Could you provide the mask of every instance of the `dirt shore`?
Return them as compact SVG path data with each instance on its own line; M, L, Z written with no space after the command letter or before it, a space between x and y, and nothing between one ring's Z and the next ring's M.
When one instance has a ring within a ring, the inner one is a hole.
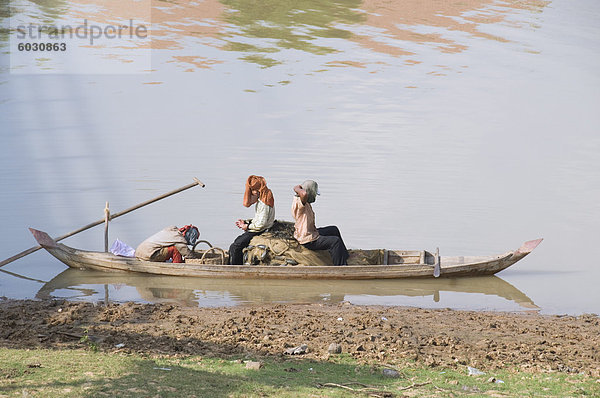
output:
M394 307L356 306L346 303L335 305L270 305L217 308L186 308L165 304L98 304L57 301L0 300L0 346L16 348L72 348L90 344L102 351L118 351L180 356L191 355L214 356L285 357L288 349L307 344L308 352L298 357L320 360L329 357L328 348L333 342L363 363L392 365L408 358L429 366L461 367L470 366L485 370L510 367L533 372L553 371L588 374L593 377L600 377L600 320L597 315L569 316L544 316L536 314L491 313Z

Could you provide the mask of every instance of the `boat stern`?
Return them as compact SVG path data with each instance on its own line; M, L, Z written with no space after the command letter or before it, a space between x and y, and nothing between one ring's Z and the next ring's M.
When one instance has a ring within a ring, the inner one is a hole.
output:
M543 240L543 238L538 239L525 242L515 253L516 254L521 254L525 255L528 254L536 248Z

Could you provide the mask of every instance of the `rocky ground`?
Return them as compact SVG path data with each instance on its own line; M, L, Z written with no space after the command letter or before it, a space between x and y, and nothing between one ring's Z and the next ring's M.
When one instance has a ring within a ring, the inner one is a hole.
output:
M178 356L189 355L232 357L285 357L295 347L306 345L308 350L298 357L320 360L332 355L327 350L333 342L363 363L393 364L408 358L429 366L463 367L468 366L485 369L513 367L534 372L553 371L582 373L600 378L600 320L596 315L570 316L545 316L534 314L491 313L394 307L356 306L346 303L335 305L270 305L217 308L186 308L165 304L111 304L107 305L61 301L29 301L1 300L0 305L0 346L19 348L75 348L86 344L103 351L119 351Z

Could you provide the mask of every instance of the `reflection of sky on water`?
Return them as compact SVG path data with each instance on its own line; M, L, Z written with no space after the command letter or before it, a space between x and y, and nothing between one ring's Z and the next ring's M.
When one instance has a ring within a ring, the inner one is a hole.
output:
M235 279L184 278L128 273L112 273L67 269L46 282L35 280L42 284L35 295L35 299L67 298L73 300L81 298L95 302L132 300L157 303L169 302L188 307L206 306L215 301L235 305L270 303L325 303L338 304L345 301L378 305L406 305L417 302L422 306L435 307L446 305L453 308L465 308L484 309L483 305L490 305L486 309L504 310L515 308L522 310L540 310L530 298L514 286L498 277L451 278L408 280L377 280L363 281L341 280L311 280ZM477 299L477 295L486 296L483 300L450 303L445 297L460 292L460 297ZM11 273L20 280L31 280L26 277Z
M424 298L420 297L391 296L375 297L367 295L350 295L346 296L346 300L355 305L374 305L372 304L387 306L410 306L423 308L440 309L444 309L448 308L456 310L493 311L505 311L509 312L530 311L537 311L537 307L531 308L521 306L514 302L501 299L495 296L475 293L443 292L442 291L437 302L431 297Z
M135 287L123 285L77 285L76 289L89 289L97 293L93 295L78 294L71 289L59 289L53 292L52 296L59 299L61 298L65 299L89 302L103 302L108 294L109 302L124 303L122 302L134 301L144 303L174 303L185 306L190 306L192 303L199 307L209 307L232 306L240 304L236 300L231 298L226 292L203 292L197 291L191 292L190 296L186 299L181 299L177 297L149 297L145 294L140 296L140 291Z
M524 10L489 2L465 2L468 11L431 13L425 20L369 14L368 2L346 11L366 10L366 21L353 23L346 17L331 23L331 27L353 33L351 37L311 37L310 44L337 50L323 55L299 48L282 48L273 38L246 37L242 27L227 19L232 5L207 0L193 10L183 4L161 2L162 12L152 14L158 36L152 56L154 72L146 75L19 76L0 74L0 116L3 145L0 151L0 205L3 224L0 257L7 257L34 244L26 226L34 226L58 235L102 217L106 199L114 212L191 182L194 175L207 183L207 189L196 188L113 221L110 239L119 238L133 245L167 224L198 223L205 238L225 248L237 234L233 220L252 216L252 210L240 206L243 181L249 173L265 174L275 194L277 217L290 219L291 186L311 176L319 181L323 193L315 207L319 225L338 224L350 247L440 248L442 255L491 254L517 248L522 241L544 236L545 240L532 256L501 274L549 312L598 311L597 266L572 254L594 245L600 216L600 176L598 126L600 51L597 2L583 1L576 8L561 0ZM41 251L7 267L48 280L65 268ZM232 40L272 49L262 54L281 63L265 68L241 58L262 53L226 47ZM66 243L80 248L102 249L103 243L101 228L70 238ZM14 282L0 275L0 295L20 296L35 290L34 282ZM555 273L566 268L573 272L563 276ZM79 7L94 5L78 1Z
M260 304L265 303L325 303L338 304L345 301L355 305L413 306L427 308L443 308L479 310L514 311L536 311L540 309L521 292L509 285L511 289L505 298L505 291L495 291L492 287L489 293L458 292L438 290L433 293L418 288L406 295L400 290L394 295L349 294L339 293L340 289L332 287L330 294L325 290L318 294L305 296L270 294L267 287L260 288L260 281L255 286L249 287L249 293L243 294L217 288L213 290L205 290L166 288L162 287L152 288L122 284L75 284L67 289L56 289L51 291L49 295L38 296L39 299L53 298L92 302L123 302L132 301L148 303L173 303L188 307L211 307ZM385 283L381 281L372 281L375 285Z
M433 297L408 297L400 295L392 296L345 295L344 300L355 305L411 306L423 308L449 308L459 310L496 311L529 311L538 309L520 306L519 304L499 297L482 294L472 293L443 292L440 296L440 301L436 302ZM126 286L120 287L108 284L108 293L109 301L119 303L131 301L146 303L175 303L186 306L210 307L231 306L260 303L260 301L249 301L243 298L231 296L225 292L193 291L189 301L176 298L154 298L140 297L139 292L135 287ZM97 285L81 285L76 288L94 290L96 294L89 296L75 293L71 290L62 289L54 291L52 297L89 302L104 302L105 292L104 287ZM280 299L268 303L290 303L296 300L285 300ZM330 302L328 295L324 294L319 302L324 303Z

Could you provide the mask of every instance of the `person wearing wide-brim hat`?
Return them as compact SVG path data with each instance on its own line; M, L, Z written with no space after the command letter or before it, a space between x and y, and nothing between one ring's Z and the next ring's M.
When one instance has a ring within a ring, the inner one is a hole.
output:
M311 250L328 250L334 265L347 265L347 261L349 254L344 243L339 230L336 226L331 226L316 228L315 223L315 215L311 205L316 200L316 196L320 194L318 188L318 184L312 180L306 180L301 184L294 187L295 196L292 205L292 214L295 220L295 229L294 236L299 243Z

